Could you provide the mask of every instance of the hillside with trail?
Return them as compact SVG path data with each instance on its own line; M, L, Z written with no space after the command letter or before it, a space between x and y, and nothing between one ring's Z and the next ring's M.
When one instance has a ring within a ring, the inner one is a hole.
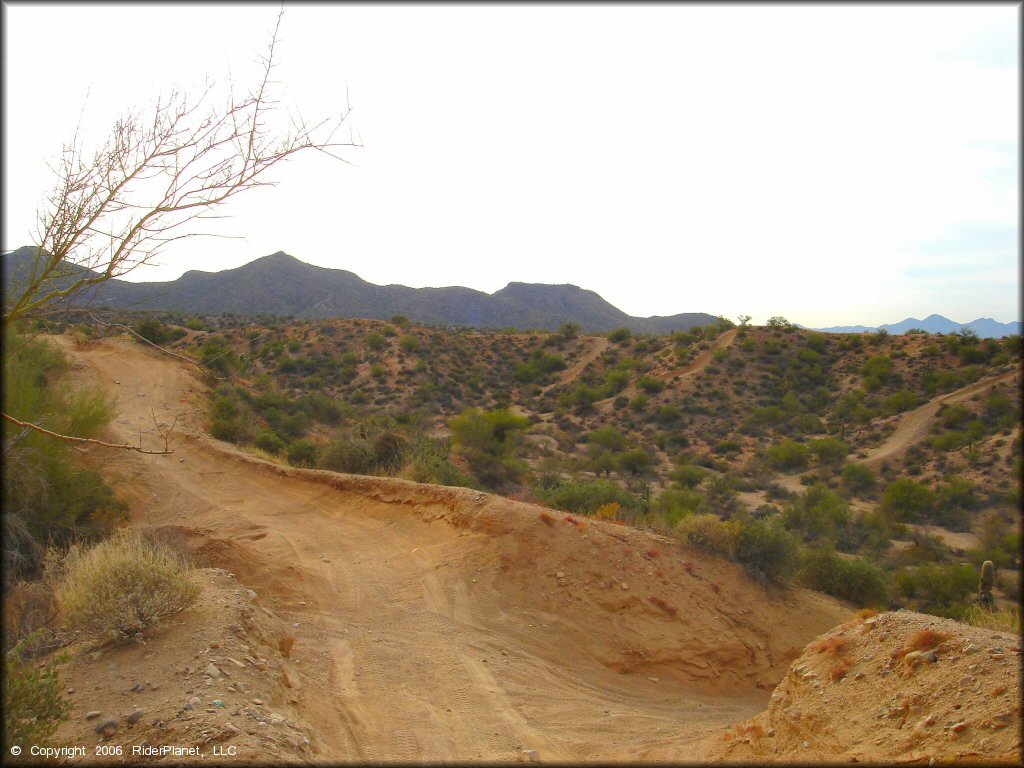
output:
M764 709L772 689L809 639L850 616L850 609L832 599L800 589L771 593L751 582L737 566L685 549L669 539L616 524L587 520L469 490L284 467L252 457L203 434L202 383L186 365L130 342L110 339L81 347L62 341L78 373L117 396L117 416L109 437L156 447L157 425L176 424L171 456L116 455L104 469L131 504L133 524L186 548L214 582L237 584L231 600L207 589L199 605L181 616L182 626L138 649L75 657L67 679L91 680L106 658L119 669L132 654L147 653L144 676L160 690L126 693L85 685L71 697L76 710L61 732L68 739L93 734L86 710L127 708L138 697L149 696L141 720L111 737L126 744L166 741L169 728L182 739L228 733L257 753L321 760L688 760L700 739ZM181 643L166 643L219 601L249 616L235 623L234 640L191 636L197 660L181 667ZM242 688L203 673L208 658L221 670L253 676ZM275 650L275 631L295 636L287 659ZM288 724L309 740L267 740ZM195 711L181 709L196 693L207 710L195 724ZM252 687L270 687L261 705L253 705ZM273 717L258 717L265 706L274 706Z

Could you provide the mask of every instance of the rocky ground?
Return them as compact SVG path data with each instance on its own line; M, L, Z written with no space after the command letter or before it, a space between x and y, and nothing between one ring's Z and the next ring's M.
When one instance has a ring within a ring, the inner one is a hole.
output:
M1013 635L979 628L928 615L899 611L841 625L810 643L772 695L768 711L735 726L713 747L716 759L730 761L774 762L973 763L1021 763L1021 639Z

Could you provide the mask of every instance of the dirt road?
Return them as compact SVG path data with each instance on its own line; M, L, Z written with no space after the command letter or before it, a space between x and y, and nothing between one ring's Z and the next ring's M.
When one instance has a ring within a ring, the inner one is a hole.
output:
M766 708L769 692L808 639L848 617L850 609L820 595L796 589L773 595L752 584L734 565L683 550L674 542L612 524L579 525L527 505L472 491L282 467L248 456L203 434L203 386L190 369L136 343L108 340L81 349L64 339L62 345L82 375L118 395L117 414L110 437L157 446L155 422L178 425L172 456L115 455L108 473L131 503L135 525L170 526L189 534L202 564L226 568L295 629L293 657L303 676L299 713L318 733L314 759L326 761L468 761L528 759L586 761L699 759L698 741Z

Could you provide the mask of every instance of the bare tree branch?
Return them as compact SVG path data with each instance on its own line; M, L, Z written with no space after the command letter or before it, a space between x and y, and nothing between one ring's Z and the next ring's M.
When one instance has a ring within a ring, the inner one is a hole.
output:
M144 449L140 446L134 446L128 443L122 444L117 444L89 438L76 437L60 434L31 423L22 421L11 416L6 413L0 413L4 419L20 427L29 429L70 444L86 444L118 449L134 451L139 453L153 455L168 455L174 452L167 447L168 442L167 438L161 431L161 435L165 440L165 448L161 451L153 451Z
M219 207L243 192L277 183L266 174L279 163L309 149L347 163L338 150L360 146L350 132L348 141L334 140L339 128L350 119L351 107L347 102L337 118L313 123L286 113L275 96L272 75L284 8L279 13L265 54L260 58L262 71L256 86L242 97L231 89L223 102L214 97L214 83L208 82L195 99L176 89L157 101L148 116L134 110L117 119L103 147L86 156L77 127L54 169L58 180L38 218L36 253L32 268L4 307L4 327L38 314L48 306L68 301L87 288L100 285L148 263L170 243L211 233L186 229L190 223L218 217Z

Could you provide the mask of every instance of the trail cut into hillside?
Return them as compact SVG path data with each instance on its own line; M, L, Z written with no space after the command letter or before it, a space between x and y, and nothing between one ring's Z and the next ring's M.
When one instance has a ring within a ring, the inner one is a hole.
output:
M684 549L674 540L614 524L588 520L466 489L292 468L260 460L203 433L204 388L193 369L134 343L111 339L81 347L62 341L78 372L119 397L110 436L119 441L156 440L156 424L177 424L172 456L112 455L104 470L132 505L133 524L177 543L213 574L200 605L179 616L183 626L148 640L143 664L147 679L161 686L138 722L111 737L124 745L166 742L167 734L247 744L237 760L407 761L484 760L599 761L702 759L700 740L764 709L771 691L809 639L849 617L850 609L825 596L799 589L767 592L733 564ZM71 661L68 674L91 683L72 697L75 708L63 736L96 739L84 717L92 696L132 696L105 690L115 678L94 674L86 654ZM233 639L205 637L201 618L219 605L234 606ZM234 675L262 675L237 683L202 672L211 656ZM132 666L130 650L109 652L111 668ZM182 642L195 643L194 659L184 669ZM280 653L273 632L294 636ZM272 688L271 699L252 698L262 684ZM181 708L193 695L203 706Z
M939 396L918 407L903 414L894 432L879 446L866 452L866 457L860 462L870 466L876 466L887 460L893 459L927 436L929 429L934 422L942 405L950 405L964 401L987 390L991 387L1009 381L1020 374L1019 370L1013 370L982 379L959 389Z
M706 369L713 361L715 353L732 345L738 334L738 329L733 328L720 334L709 347L701 352L690 362L685 365L676 368L666 369L654 368L649 374L667 382L673 381L677 378L681 380L694 377ZM595 402L594 407L600 411L606 413L612 410L615 399L620 396L632 397L640 391L635 384L631 384L617 395Z

